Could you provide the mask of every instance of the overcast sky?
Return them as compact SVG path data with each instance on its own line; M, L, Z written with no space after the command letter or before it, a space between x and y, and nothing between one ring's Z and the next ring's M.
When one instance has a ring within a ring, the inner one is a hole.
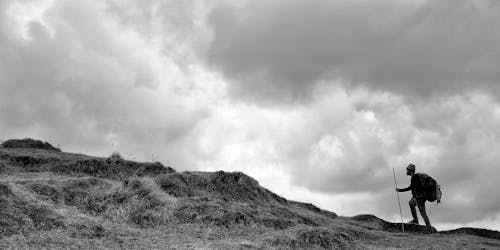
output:
M500 181L500 27L500 2L493 0L392 1L344 0L272 0L237 1L155 0L88 0L1 0L0 5L0 139L32 137L45 140L67 151L103 156L118 150L125 158L143 161L160 161L178 170L241 171L257 179L261 185L287 198L311 203L342 215L371 214L396 222L399 216L392 171L395 167L399 186L408 186L410 180L403 169L413 162L419 171L428 173L438 180L444 193L443 204L437 207L428 203L431 221L440 229L463 226L477 226L500 230ZM410 193L401 193L404 218L410 220L408 204Z

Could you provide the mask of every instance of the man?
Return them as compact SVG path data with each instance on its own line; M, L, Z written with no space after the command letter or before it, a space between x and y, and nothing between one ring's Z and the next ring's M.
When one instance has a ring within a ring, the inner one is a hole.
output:
M411 182L409 187L400 189L401 188L396 188L396 192L404 192L412 190L412 197L409 202L410 207L413 220L408 223L418 224L418 220L417 213L415 207L418 206L421 215L425 222L427 229L427 233L432 233L433 231L432 227L429 220L428 216L427 216L425 207L426 197L423 185L419 174L416 172L414 164L409 164L406 169L407 171L407 175L411 176Z

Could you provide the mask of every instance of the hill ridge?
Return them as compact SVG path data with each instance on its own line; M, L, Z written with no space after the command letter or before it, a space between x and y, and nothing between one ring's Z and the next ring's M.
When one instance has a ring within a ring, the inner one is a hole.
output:
M164 244L185 248L207 247L212 248L276 248L359 249L387 247L400 248L425 247L432 243L446 249L465 248L469 246L489 248L500 248L500 232L477 228L461 228L439 232L433 236L423 236L424 226L405 224L405 235L400 232L401 224L385 221L373 215L339 216L333 212L320 209L312 204L288 200L259 185L255 179L241 172L211 172L189 171L179 172L158 162L139 162L129 161L117 156L106 158L89 156L30 146L21 140L18 147L0 147L0 247L14 244L22 248L40 245L63 248L75 243L83 248L89 248L91 243L99 248L134 247L153 247L146 239L155 239ZM160 240L158 235L163 234L185 238L176 240L169 237Z

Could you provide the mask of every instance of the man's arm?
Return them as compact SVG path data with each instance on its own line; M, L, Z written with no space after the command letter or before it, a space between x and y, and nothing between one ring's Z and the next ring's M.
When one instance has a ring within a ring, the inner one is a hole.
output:
M418 177L415 174L413 177L412 175L410 186L406 187L408 188L396 189L396 191L400 192L404 192L409 191L413 189L417 186L418 183L417 182Z
M400 188L402 189L398 188L397 191L399 192L403 192L410 191L412 188L411 184L409 187L405 188Z

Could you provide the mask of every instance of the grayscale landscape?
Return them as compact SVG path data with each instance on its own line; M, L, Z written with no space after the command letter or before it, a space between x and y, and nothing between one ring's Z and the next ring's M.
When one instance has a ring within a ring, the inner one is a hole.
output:
M0 0L0 249L500 249L500 68L500 0L73 0Z

